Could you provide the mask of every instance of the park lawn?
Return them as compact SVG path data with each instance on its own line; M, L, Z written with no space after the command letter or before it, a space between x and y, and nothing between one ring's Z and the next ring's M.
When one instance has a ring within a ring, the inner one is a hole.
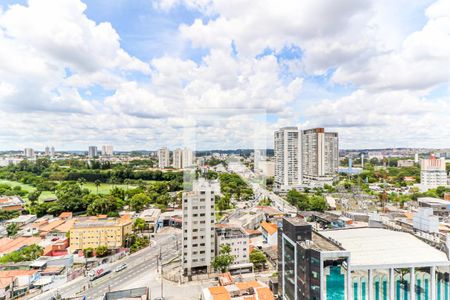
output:
M98 193L101 194L108 194L110 190L114 187L117 187L122 189L127 190L127 185L125 184L115 184L101 183L99 187L98 188ZM92 193L96 194L97 192L97 188L95 184L96 183L89 182L85 182L82 187L85 188L86 188ZM128 184L128 189L131 189L136 187L137 186L129 185Z
M0 179L0 184L6 184L12 187L19 186L24 190L30 193L36 190L36 188L30 185L21 183L16 181L12 181L3 179ZM53 192L49 191L43 191L40 196L39 199L41 201L48 198L52 198L56 196L55 195ZM25 200L29 200L28 199L25 195Z

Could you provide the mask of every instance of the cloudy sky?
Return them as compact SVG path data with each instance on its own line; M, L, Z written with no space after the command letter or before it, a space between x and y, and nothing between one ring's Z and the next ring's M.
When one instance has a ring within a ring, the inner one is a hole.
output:
M267 140L270 148L273 129L293 124L303 128L320 126L340 133L341 148L386 147L450 147L450 0L371 0L153 0L0 0L0 150L19 149L28 146L40 149L53 144L57 150L86 149L88 145L113 144L116 150L153 149L166 145L174 148L194 139L197 149L219 148L226 149L253 147L260 140Z

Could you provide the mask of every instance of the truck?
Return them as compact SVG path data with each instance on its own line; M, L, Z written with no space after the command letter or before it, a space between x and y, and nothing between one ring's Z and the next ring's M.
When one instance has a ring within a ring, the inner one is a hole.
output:
M111 272L111 266L110 268L109 264L102 264L90 270L87 275L89 280L92 281L107 274Z

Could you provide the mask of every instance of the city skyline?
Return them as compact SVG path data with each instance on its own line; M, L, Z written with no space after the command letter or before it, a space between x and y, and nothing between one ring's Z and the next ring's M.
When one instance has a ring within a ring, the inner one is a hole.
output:
M163 145L173 148L183 144L182 130L195 127L198 133L196 142L199 149L220 149L253 148L248 143L248 134L259 128L258 134L270 143L274 130L286 126L296 126L302 129L320 127L339 133L343 149L359 148L409 147L446 148L450 140L450 124L445 121L450 112L449 72L450 68L449 2L444 0L411 2L363 1L337 2L332 6L326 1L266 1L259 5L246 1L227 3L220 1L116 1L112 4L101 0L82 1L78 0L5 0L0 6L0 150L21 149L25 147L42 148L48 143L58 149L84 149L93 144L110 144L120 150L157 149Z

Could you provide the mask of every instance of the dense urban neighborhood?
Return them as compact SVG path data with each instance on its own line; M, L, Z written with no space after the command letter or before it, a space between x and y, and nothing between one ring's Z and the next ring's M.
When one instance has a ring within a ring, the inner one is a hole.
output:
M166 146L157 151L145 153L115 153L112 146L104 146L100 153L94 145L85 153L58 152L48 147L42 153L28 148L22 153L5 153L1 155L0 252L2 295L5 299L20 297L42 299L50 297L98 299L119 289L111 282L117 282L123 291L138 289L143 292L163 296L188 286L192 287L193 298L216 299L217 294L261 294L260 299L295 293L297 284L289 279L298 275L309 298L323 299L328 294L356 299L365 291L364 285L377 283L371 292L380 296L416 293L407 283L411 276L425 279L417 294L444 293L448 288L448 278L437 270L449 264L447 235L450 231L450 187L448 183L450 150L424 149L339 150L337 133L328 134L321 128L303 131L289 126L274 133L274 151L257 149L224 153L218 151L198 154L187 148L170 151ZM303 250L312 272L307 274L287 260L295 257ZM360 247L373 247L373 257L365 255L359 260ZM141 280L148 276L161 286L152 289ZM394 258L406 247L412 247L405 257ZM370 267L368 276L366 264L377 265L377 270ZM426 271L427 261L436 274ZM384 275L378 268L392 270ZM401 287L390 291L392 285Z

